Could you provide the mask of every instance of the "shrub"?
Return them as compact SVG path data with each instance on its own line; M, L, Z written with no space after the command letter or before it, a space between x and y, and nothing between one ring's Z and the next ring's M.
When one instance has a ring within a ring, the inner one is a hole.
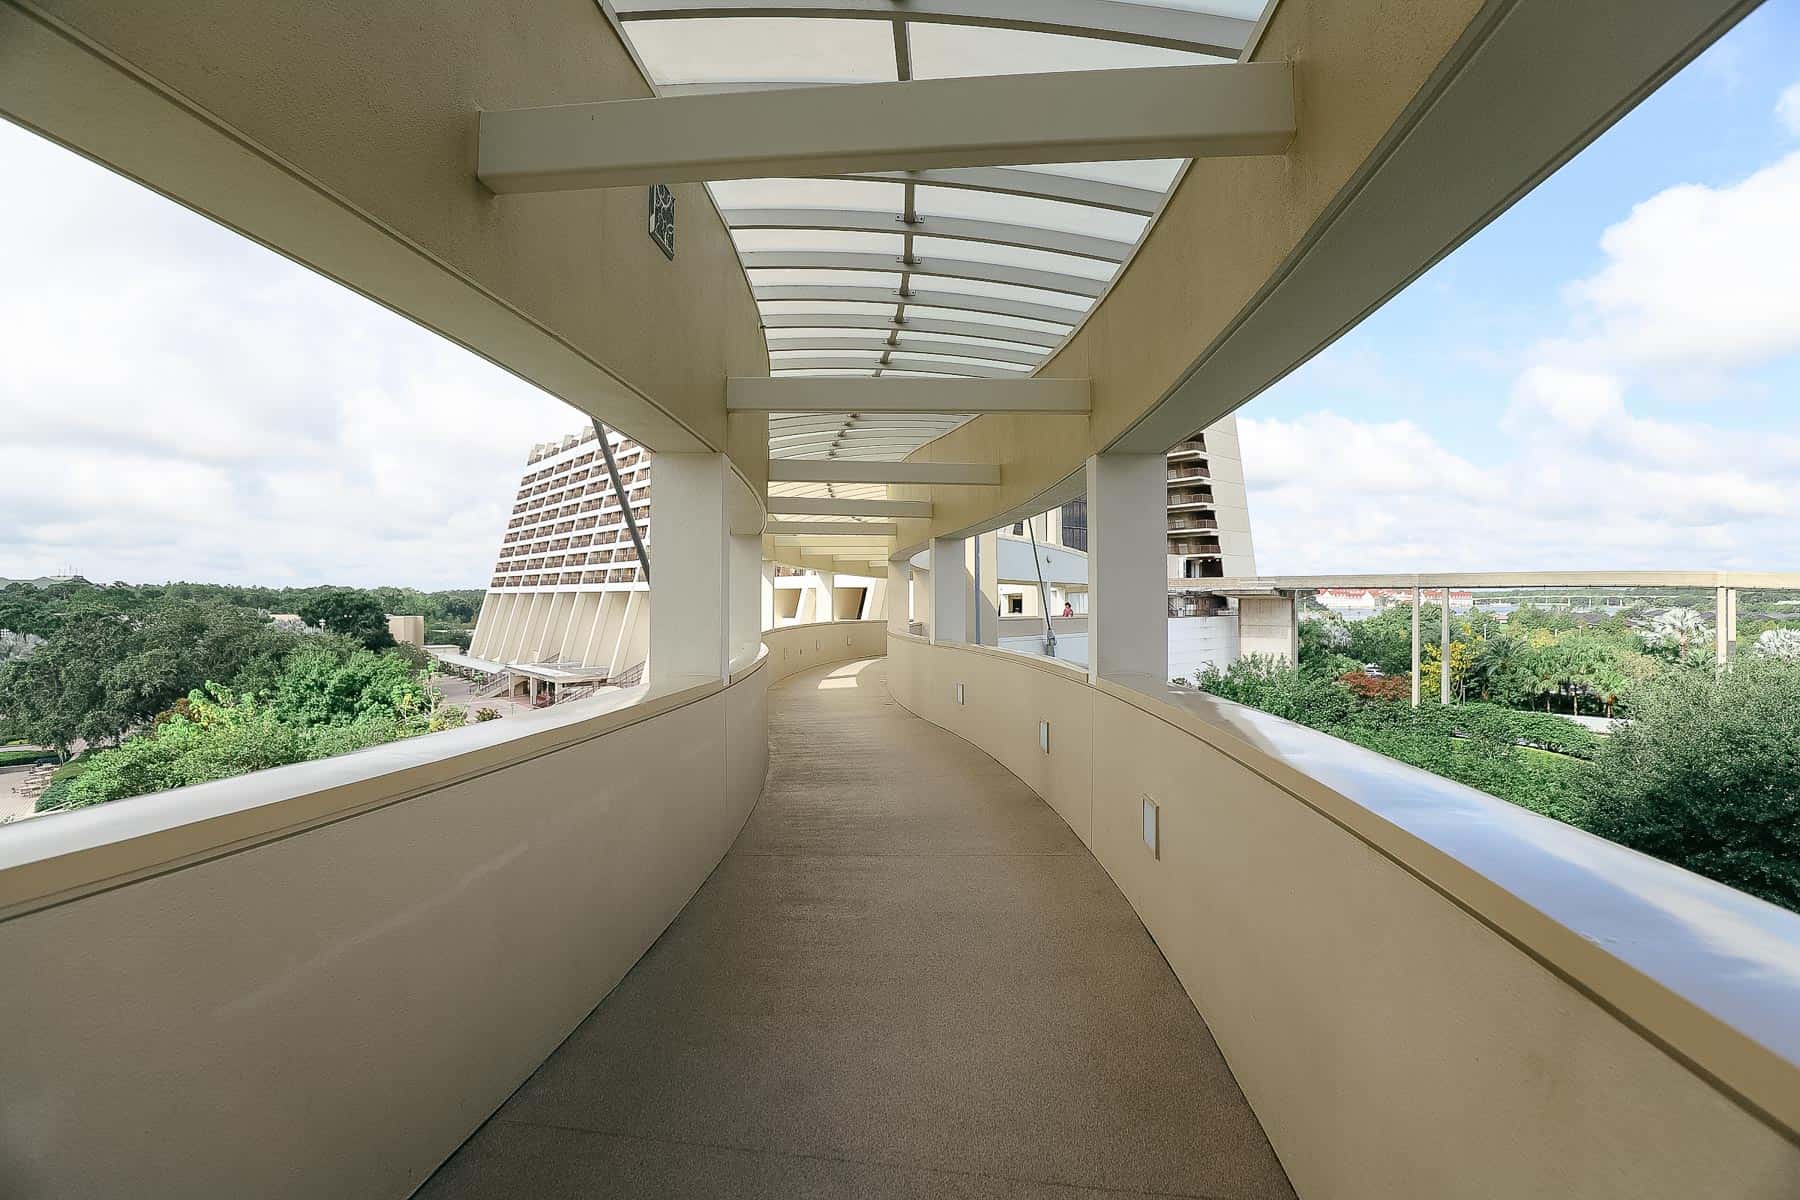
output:
M41 813L59 809L67 804L70 790L78 777L87 769L93 758L93 753L88 753L70 760L58 769L52 776L50 782L36 800L34 810Z
M477 710L475 714L475 721L483 723L499 719L501 715L497 710L491 707L484 707Z
M438 707L431 713L428 723L429 732L438 732L464 726L467 721L467 712L457 705L445 704Z
M1410 699L1411 682L1408 676L1373 676L1358 670L1344 673L1339 676L1340 682L1363 699L1390 701Z
M1586 827L1592 832L1800 912L1800 665L1748 655L1726 672L1678 671L1659 677L1634 698L1635 720L1608 738L1582 776Z
M1335 680L1296 670L1280 658L1251 654L1239 659L1223 672L1209 666L1197 672L1200 689L1315 728L1324 728L1347 719L1355 700L1350 691Z

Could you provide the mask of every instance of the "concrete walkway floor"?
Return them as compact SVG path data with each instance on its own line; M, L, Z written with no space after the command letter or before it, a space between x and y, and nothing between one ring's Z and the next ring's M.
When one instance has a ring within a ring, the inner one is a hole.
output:
M998 1197L1180 1196L1260 1200L1294 1193L1205 1025L1112 881L1059 817L1008 771L964 741L908 714L888 697L881 659L797 675L769 692L771 767L765 794L727 857L667 932L574 1034L417 1194L427 1199L608 1197Z

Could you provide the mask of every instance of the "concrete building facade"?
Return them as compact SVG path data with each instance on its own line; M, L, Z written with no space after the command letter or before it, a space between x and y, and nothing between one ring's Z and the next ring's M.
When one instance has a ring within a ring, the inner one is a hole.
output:
M628 679L645 661L648 651L648 584L626 526L623 506L608 474L593 428L533 447L514 500L468 655L493 666L579 668L584 678ZM616 464L640 531L648 543L651 453L630 439L611 433Z
M1168 573L1171 579L1242 577L1256 574L1242 458L1235 416L1230 414L1194 436L1179 442L1168 453Z

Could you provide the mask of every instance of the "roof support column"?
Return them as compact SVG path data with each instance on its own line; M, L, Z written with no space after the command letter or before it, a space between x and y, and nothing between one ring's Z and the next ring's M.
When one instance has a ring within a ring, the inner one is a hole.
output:
M995 529L970 540L974 545L976 629L978 644L990 646L999 646L999 602L998 581L999 559L999 533Z
M1441 592L1440 636L1440 705L1450 705L1452 692L1451 671L1452 646L1450 612L1451 590L1446 585Z
M969 611L971 583L969 571L967 538L933 538L931 542L930 595L930 639L933 644L968 642L970 633Z
M1418 709L1421 704L1421 611L1422 595L1420 587L1416 583L1412 589L1411 639L1411 707Z
M747 535L732 534L729 539L729 593L730 661L743 665L754 660L761 638L764 603L762 593L764 589L762 547L762 535L758 533ZM768 604L772 609L772 594Z
M910 617L911 568L907 562L890 560L887 565L886 610L887 631L890 635L907 633Z
M654 457L652 475L656 512L654 530L656 573L651 592L649 673L658 681L682 676L725 681L729 673L732 628L727 616L731 610L730 568L733 555L727 515L728 482L732 476L726 456L719 454L661 453Z
M1105 677L1146 676L1160 684L1168 680L1167 581L1167 460L1163 454L1101 454L1087 459L1086 478L1089 530L1088 573L1089 578L1088 657L1090 682Z

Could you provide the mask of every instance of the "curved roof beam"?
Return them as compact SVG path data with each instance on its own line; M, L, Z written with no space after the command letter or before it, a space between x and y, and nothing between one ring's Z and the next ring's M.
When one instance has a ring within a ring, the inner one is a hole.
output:
M954 217L921 217L909 222L891 212L813 208L726 209L721 215L732 229L820 230L835 232L867 232L958 240L1046 251L1117 264L1129 258L1135 243L1034 226Z
M1014 196L1049 200L1144 216L1154 216L1165 194L1161 191L1048 172L1006 167L975 167L928 170L852 172L824 177L837 179L888 182L1000 193Z
M771 362L771 370L834 370L857 371L874 370L952 375L996 379L1021 379L1026 377L1026 372L961 362L942 362L930 359L894 355L887 363L875 358L866 363L849 359L830 357L811 358L803 357Z
M1100 297L1108 281L1079 275L966 260L915 257L909 262L895 255L868 252L771 250L739 252L745 270L818 270L902 273L1012 285L1091 298Z
M888 288L836 285L772 285L752 288L758 302L786 301L863 303L912 306L973 312L1073 326L1085 316L1084 310L1059 307L1001 297L990 297L958 292L911 291L904 295ZM828 321L829 313L804 314L816 323Z
M796 328L837 330L872 329L930 334L956 335L1049 348L1054 348L1064 340L1064 335L1022 327L909 316L898 322L888 317L871 314L842 314L765 314L762 319L765 331Z
M882 486L903 485L993 486L1001 482L1001 470L998 465L987 463L950 463L870 462L865 460L860 463L836 463L825 461L789 464L770 469L770 485L779 483L875 485Z
M864 444L874 441L886 442L903 441L914 443L932 438L962 423L965 418L958 416L940 424L924 425L902 429L850 429L822 430L800 435L792 435L772 440L771 449L790 449L822 443Z
M770 353L789 351L832 351L851 350L883 353L896 351L911 355L947 356L989 362L1034 366L1042 362L1044 357L1041 353L990 346L932 340L913 340L895 346L878 337L807 337L767 340Z
M829 422L837 426L864 428L932 424L960 420L960 416L922 411L876 411L867 413L851 411L789 412L776 410L770 413L771 436L781 436L784 430L790 431L805 423Z
M871 461L902 459L938 435L899 442L837 444L825 443L799 448L771 448L769 458L790 460L811 458L824 460L850 458Z
M822 441L791 446L771 446L770 458L798 458L829 455L839 457L865 456L875 458L903 456L941 435L941 433L910 438L868 439L849 442Z
M909 436L916 433L941 431L959 424L964 419L960 416L933 414L913 421L891 422L884 419L875 421L859 421L855 418L809 420L795 424L771 422L770 444L810 439L822 435L845 434L855 432L859 434L876 433Z
M1254 29L1255 21L1210 13L1116 0L909 0L904 5L882 0L613 0L613 9L621 21L708 18L811 17L962 24L1101 39L1229 58L1238 57Z
M858 519L812 521L768 521L763 528L764 535L796 537L844 537L853 539L897 536L898 528L894 523L872 522Z
M772 378L765 376L734 376L727 379L726 408L728 412L889 414L896 413L976 414L981 413L1090 413L1092 409L1092 381L1085 378L1032 378L1017 372L1000 372L996 379L891 380L868 378Z
M959 415L918 411L876 411L865 413L855 411L785 412L775 411L770 414L771 437L778 437L790 433L803 431L802 426L824 422L839 427L860 429L898 427L909 428L924 424L955 423L961 419Z

